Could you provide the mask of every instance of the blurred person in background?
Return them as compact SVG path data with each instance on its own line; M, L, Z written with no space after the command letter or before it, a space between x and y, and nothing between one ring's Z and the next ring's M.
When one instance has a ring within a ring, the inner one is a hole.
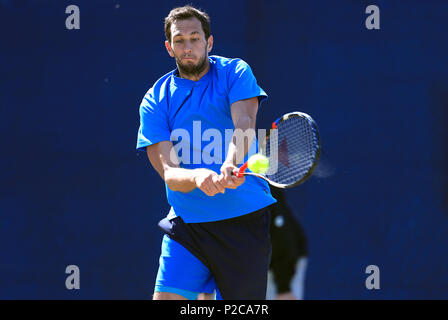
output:
M271 186L271 193L278 202L270 206L271 218L270 233L271 231L272 254L269 274L268 276L267 299L271 300L275 299L280 300L302 300L304 297L304 286L307 263L308 251L306 235L301 224L296 219L288 204L283 190L275 187Z

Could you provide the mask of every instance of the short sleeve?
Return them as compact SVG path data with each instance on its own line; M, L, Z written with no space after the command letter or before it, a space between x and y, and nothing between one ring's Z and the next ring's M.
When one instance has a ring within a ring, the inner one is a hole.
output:
M170 132L168 122L168 117L166 111L163 107L163 102L156 102L152 94L152 89L150 89L143 99L139 109L140 117L140 123L137 140L137 150L146 151L146 147L162 141L170 141Z
M230 64L231 67L229 71L229 99L230 105L237 101L250 98L257 97L259 98L259 106L267 97L266 92L258 85L255 77L249 65L244 61L240 59L234 59Z

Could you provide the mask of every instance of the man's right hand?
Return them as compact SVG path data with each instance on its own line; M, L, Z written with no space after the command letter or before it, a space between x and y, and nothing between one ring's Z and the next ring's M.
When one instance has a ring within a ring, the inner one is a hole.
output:
M225 193L225 188L220 181L219 176L216 172L208 169L201 168L199 169L194 169L194 177L193 179L197 187L207 195L212 197L218 193Z

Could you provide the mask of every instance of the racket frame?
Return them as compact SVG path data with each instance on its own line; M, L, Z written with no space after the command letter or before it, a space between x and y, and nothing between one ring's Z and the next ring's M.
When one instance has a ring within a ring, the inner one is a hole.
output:
M246 162L234 173L237 177L241 177L244 175L249 175L258 177L263 179L275 187L284 189L293 187L303 183L312 175L317 166L320 157L321 151L321 144L319 132L318 128L316 123L312 117L305 113L296 111L294 112L288 113L277 119L272 123L272 129L277 129L278 125L282 122L287 120L293 117L301 117L306 118L311 125L316 137L317 143L317 148L315 156L313 160L313 164L306 174L302 178L295 182L291 184L283 184L277 183L271 180L265 175L252 172L246 172L247 167L248 163ZM270 134L270 130L266 136L266 144Z

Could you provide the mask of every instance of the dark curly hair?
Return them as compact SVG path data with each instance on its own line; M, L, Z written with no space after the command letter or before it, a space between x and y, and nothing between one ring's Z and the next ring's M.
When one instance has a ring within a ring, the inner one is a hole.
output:
M190 5L187 5L182 7L178 7L171 10L167 17L165 19L165 23L164 28L167 41L171 42L171 26L173 22L181 20L185 20L193 18L197 18L201 23L203 31L205 35L206 41L210 35L210 19L208 14L195 8Z

